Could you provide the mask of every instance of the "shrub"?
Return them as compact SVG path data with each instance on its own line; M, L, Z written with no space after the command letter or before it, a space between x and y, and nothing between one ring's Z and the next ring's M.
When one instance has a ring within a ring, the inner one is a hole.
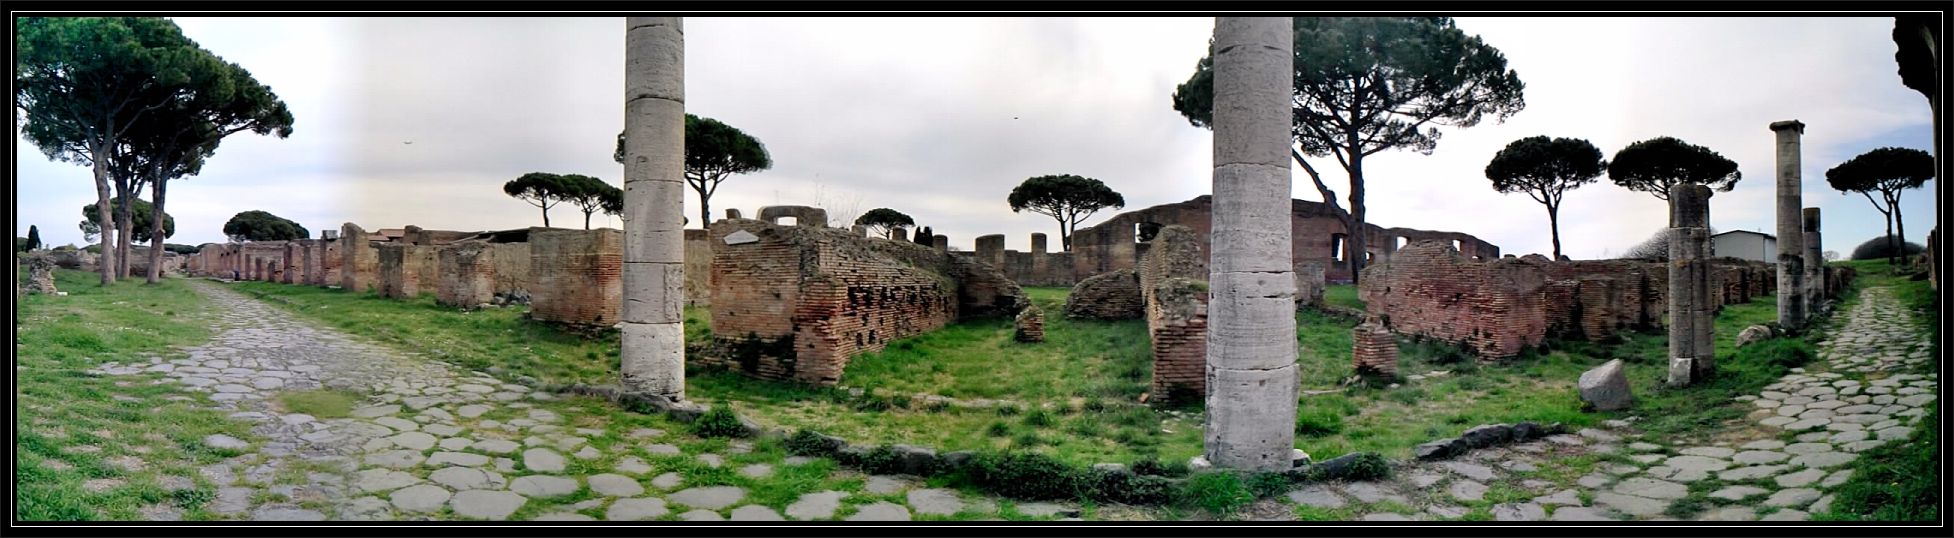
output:
M987 453L975 455L966 469L967 476L978 485L1005 497L1028 500L1053 500L1079 497L1082 473L1047 455L1029 452Z
M889 474L902 472L902 459L890 445L880 445L869 450L861 455L853 464L865 471L876 474Z
M1036 409L1025 415L1024 419L1024 423L1029 426L1038 427L1047 427L1053 424L1054 420L1052 415L1044 409Z
M986 430L986 434L991 437L1005 437L1010 435L1011 429L1009 425L1000 421L991 423Z
M800 429L785 440L784 444L789 453L801 456L826 456L831 455L839 448L832 438L827 437L806 429Z
M701 437L711 438L718 437L740 437L748 433L737 415L730 406L724 403L718 403L692 423L693 433Z
M1850 256L1850 260L1873 260L1889 258L1894 255L1894 244L1891 236L1880 236L1868 240L1855 247ZM1899 251L1898 256L1905 257L1919 254L1925 250L1922 245L1910 242L1898 242Z
M1090 490L1087 495L1093 499L1128 504L1161 504L1172 501L1174 492L1173 481L1164 477L1111 471L1088 471Z

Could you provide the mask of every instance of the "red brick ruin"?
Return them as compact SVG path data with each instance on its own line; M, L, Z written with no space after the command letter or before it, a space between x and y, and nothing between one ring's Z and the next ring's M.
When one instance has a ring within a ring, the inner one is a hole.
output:
M892 340L934 330L960 318L1013 315L1028 304L1018 285L987 264L916 243L864 237L858 231L821 227L820 220L765 207L760 214L772 220L795 215L796 225L781 226L767 220L731 218L712 223L707 237L712 249L710 281L714 333L721 349L702 358L702 362L721 365L756 377L830 385L837 383L851 357L882 349Z
M1510 358L1556 334L1603 342L1621 331L1654 329L1665 325L1668 269L1665 263L1634 260L1569 261L1555 262L1538 255L1483 261L1470 260L1446 244L1422 241L1397 251L1393 259L1367 268L1358 291L1370 314L1378 316L1391 331L1463 345L1485 359ZM1769 294L1775 290L1775 269L1767 263L1718 257L1710 265L1712 309ZM1850 269L1826 268L1827 294L1835 295L1842 290L1837 284L1850 278Z

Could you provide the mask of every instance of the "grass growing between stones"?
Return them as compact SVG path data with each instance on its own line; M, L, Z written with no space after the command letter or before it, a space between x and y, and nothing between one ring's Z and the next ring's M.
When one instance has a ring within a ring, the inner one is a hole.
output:
M1813 519L1819 521L1937 521L1941 490L1938 483L1941 448L1939 406L1930 404L1913 431L1905 440L1884 445L1864 453L1851 466L1854 475L1832 492L1836 495L1830 511L1813 514ZM1940 357L1937 294L1926 281L1913 281L1888 272L1882 260L1852 262L1863 266L1858 269L1865 284L1894 286L1894 296L1912 313L1913 320L1928 336L1929 357ZM1937 373L1928 365L1913 372L1939 379Z
M169 512L191 520L212 517L201 510L216 489L198 475L197 468L238 454L209 448L200 439L217 432L249 440L249 424L227 419L223 413L202 408L201 396L186 396L173 385L151 383L161 375L100 376L86 372L104 362L145 363L149 355L171 358L171 348L199 344L210 336L207 300L176 278L151 286L129 279L103 288L96 273L56 269L56 284L67 296L26 295L18 304L15 388L17 519L39 521L113 520L153 519Z

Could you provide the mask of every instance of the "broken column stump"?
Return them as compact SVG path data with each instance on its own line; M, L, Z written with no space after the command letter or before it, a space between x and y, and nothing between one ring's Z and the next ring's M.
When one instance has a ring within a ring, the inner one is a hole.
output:
M1034 343L1044 341L1043 315L1041 310L1035 306L1029 306L1019 313L1015 320L1015 328L1014 337L1017 342Z
M1391 380L1397 377L1398 348L1395 338L1378 316L1367 316L1363 322L1352 329L1354 367L1357 374L1368 380Z

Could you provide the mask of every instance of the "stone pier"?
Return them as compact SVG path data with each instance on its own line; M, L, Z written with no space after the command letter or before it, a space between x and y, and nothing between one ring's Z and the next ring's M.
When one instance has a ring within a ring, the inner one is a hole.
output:
M1786 328L1794 330L1803 328L1806 318L1804 292L1806 288L1801 220L1801 139L1805 125L1795 119L1772 123L1769 128L1776 133L1777 250L1778 273L1777 308L1779 324Z
M1822 240L1820 230L1820 207L1807 207L1802 210L1801 240L1803 249L1805 290L1804 294L1805 302L1804 310L1807 317L1818 315L1828 294L1825 272L1825 263L1822 252Z
M496 271L490 246L482 242L465 242L441 248L437 254L438 266L436 294L438 304L469 310L490 302L494 296Z
M679 17L627 17L625 48L625 200L622 268L621 383L627 390L683 401L685 393L683 316L685 273L683 220L685 184L683 150L685 107L683 20Z
M1708 231L1710 189L1705 185L1685 183L1672 186L1669 195L1671 206L1669 253L1669 366L1668 385L1677 387L1690 385L1707 380L1715 372L1713 323L1716 305L1711 295L1711 274L1710 235Z
M1212 46L1214 69L1213 205L1210 273L1211 295L1207 356L1207 420L1204 426L1204 457L1206 462L1218 467L1257 471L1281 471L1291 469L1298 386L1290 201L1290 164L1293 26L1289 17L1217 17Z
M341 277L340 284L343 290L352 293L363 293L378 288L378 252L368 241L368 233L358 225L349 222L343 224L341 230Z

